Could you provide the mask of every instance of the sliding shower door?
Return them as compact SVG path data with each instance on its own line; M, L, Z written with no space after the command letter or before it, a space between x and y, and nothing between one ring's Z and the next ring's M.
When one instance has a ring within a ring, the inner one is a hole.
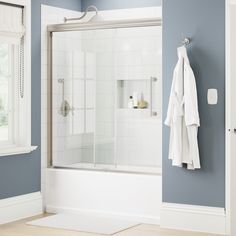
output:
M161 26L152 27L142 27L111 29L88 30L68 32L54 32L52 38L52 67L53 80L52 87L53 115L52 130L53 135L52 142L53 167L88 168L122 170L138 170L138 168L157 168L161 167L162 111L161 47Z
M162 62L162 40L161 27L156 26L152 27L144 27L122 28L116 30L115 39L115 78L117 86L117 94L116 119L115 123L116 131L116 164L118 169L125 170L143 170L161 167L162 151ZM133 108L130 108L130 101L133 102Z
M87 51L91 50L95 53L96 57L96 106L95 133L95 163L96 167L101 168L106 168L109 166L113 166L115 162L115 125L114 127L115 119L115 83L114 78L115 70L114 66L115 61L114 56L114 29L108 29L104 30L95 30L88 32L84 32L84 47Z
M114 106L115 102L114 91L114 84L112 80L113 67L112 56L107 52L102 49L106 45L101 37L104 33L104 31L96 31L73 32L62 32L54 33L52 46L53 50L52 56L53 74L53 79L52 88L53 94L52 98L53 102L53 122L52 126L53 140L52 144L53 166L61 167L88 168L93 167L97 164L114 164ZM112 45L111 41L105 43Z
M94 53L83 49L82 40L82 33L78 32L53 33L53 41L52 45L53 49L52 57L53 71L53 79L52 88L53 94L52 98L53 102L53 123L52 121L53 145L53 166L59 166L79 167L79 163L94 164L94 158L95 110L95 69L96 58Z

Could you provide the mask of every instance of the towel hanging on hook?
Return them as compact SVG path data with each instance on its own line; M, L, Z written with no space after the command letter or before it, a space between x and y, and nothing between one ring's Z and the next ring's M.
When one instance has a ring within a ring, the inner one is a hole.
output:
M170 127L170 134L169 157L172 161L172 165L175 166L181 167L186 163L188 170L201 169L199 153L197 135L200 122L198 108L197 89L194 74L189 61L186 47L191 41L187 38L183 38L183 45L177 49L178 53L178 61L176 66L174 70L171 90L166 120L165 119L165 124Z

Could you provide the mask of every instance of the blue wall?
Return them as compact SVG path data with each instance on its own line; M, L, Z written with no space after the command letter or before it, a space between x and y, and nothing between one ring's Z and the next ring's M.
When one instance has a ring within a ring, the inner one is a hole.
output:
M40 191L40 179L41 163L40 159L41 129L41 81L41 4L43 4L75 10L81 10L81 5L80 0L32 0L32 145L38 146L38 149L30 154L5 157L0 157L0 199L2 199L19 195Z
M162 1L163 0L82 0L82 10L84 10L90 5L94 5L100 10L123 9L124 8L134 8L145 7L160 6Z
M172 77L172 73L177 60L176 49L180 44L181 40L181 33L192 38L192 42L188 50L191 64L195 73L198 91L199 107L201 126L199 130L199 144L202 167L201 171L189 171L171 166L171 162L168 158L169 128L164 127L163 142L163 199L165 202L189 204L203 205L217 207L225 207L225 201L225 118L225 51L225 0L163 0L163 14L164 18L163 33L163 79L164 101L164 117L166 113ZM207 104L207 89L214 88L218 89L219 95L219 104L212 106Z

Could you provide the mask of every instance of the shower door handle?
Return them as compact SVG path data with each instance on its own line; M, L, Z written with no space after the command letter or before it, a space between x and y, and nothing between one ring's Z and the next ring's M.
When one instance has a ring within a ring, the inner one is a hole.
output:
M156 83L158 79L155 77L150 77L150 113L151 117L153 116L157 116L157 112L153 111L153 84L155 81Z

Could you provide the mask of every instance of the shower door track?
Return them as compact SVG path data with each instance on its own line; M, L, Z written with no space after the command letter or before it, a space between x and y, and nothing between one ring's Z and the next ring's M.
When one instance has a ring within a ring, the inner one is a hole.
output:
M53 165L52 140L53 142L52 123L53 125L52 111L53 107L52 102L52 98L53 92L52 94L53 72L52 66L53 64L52 52L53 42L53 33L56 32L82 31L88 30L109 29L128 28L141 27L162 26L162 18L144 18L140 19L116 20L109 21L91 22L83 22L56 24L48 25L47 30L47 46L48 44L47 53L47 66L48 64L47 73L48 82L47 85L47 106L49 111L47 117L48 124L47 133L47 137L49 137L47 144L47 167L52 167Z
M82 22L72 23L54 24L47 27L48 32L52 32L50 33L56 32L77 31L89 30L106 29L126 28L141 27L158 26L162 26L162 19L160 18L145 18L145 19L125 20L106 21L96 22L92 22L80 23Z
M107 168L101 168L97 167L95 168L83 167L59 166L55 166L52 168L56 169L67 170L72 170L89 171L100 172L115 173L132 174L146 175L155 176L162 176L162 172L161 168L155 168L156 170L153 169L152 171L142 170L125 170L121 169Z

